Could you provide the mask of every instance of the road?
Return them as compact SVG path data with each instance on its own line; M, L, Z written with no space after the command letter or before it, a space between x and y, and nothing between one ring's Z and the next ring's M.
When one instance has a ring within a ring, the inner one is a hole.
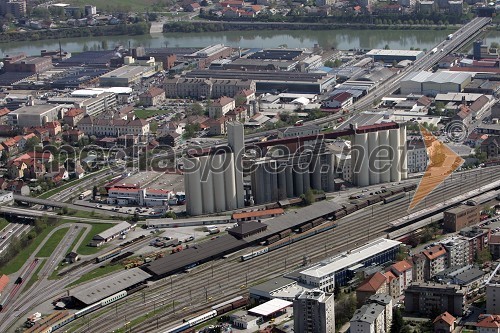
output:
M78 328L75 332L107 332L122 327L124 323L149 312L151 319L141 325L141 332L156 332L156 318L161 326L171 325L198 310L208 308L210 304L222 301L235 295L247 292L248 287L259 281L277 276L299 267L304 255L315 261L325 258L341 251L359 246L375 238L387 236L388 222L406 216L407 212L402 206L407 204L401 200L386 205L376 204L339 220L337 228L330 232L326 232L245 262L239 262L237 255L229 259L213 261L197 267L189 273L175 275L161 280L153 284L147 289L144 302L142 295L134 295L117 303L117 311L97 311L102 315L91 320L89 329ZM428 197L428 202L433 203L448 200L462 193L489 184L492 178L498 178L500 167L460 172L453 180L449 179ZM165 310L153 315L153 311L162 305L172 304L175 300L176 314L172 313L172 309ZM466 176L478 174L476 182L463 182ZM418 206L419 209L426 209L427 200ZM240 253L247 253L256 248L250 248Z

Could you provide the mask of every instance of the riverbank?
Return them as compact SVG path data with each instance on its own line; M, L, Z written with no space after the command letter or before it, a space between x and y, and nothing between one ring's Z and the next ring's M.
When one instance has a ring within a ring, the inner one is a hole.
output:
M47 40L55 39L68 38L107 36L132 35L141 35L148 34L150 30L150 24L145 22L138 23L98 26L67 28L54 29L34 30L30 30L23 32L8 32L0 33L0 43Z
M350 24L328 23L274 22L238 22L216 21L192 21L188 22L184 21L182 22L169 22L164 24L163 29L163 33L172 32L181 33L204 32L234 31L267 30L343 30L347 29L358 30L453 30L457 30L461 25L427 25L383 24Z

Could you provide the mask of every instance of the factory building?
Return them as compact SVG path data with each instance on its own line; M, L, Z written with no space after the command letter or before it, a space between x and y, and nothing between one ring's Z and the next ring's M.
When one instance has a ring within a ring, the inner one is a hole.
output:
M367 186L382 183L393 182L397 182L407 178L406 128L403 125L395 129L376 131L370 131L370 126L365 126L364 130L360 132L353 126L356 132L353 136L353 144L351 150L351 165L353 176L353 183L358 186ZM377 126L373 125L374 129Z
M228 132L228 147L203 155L189 157L185 159L184 172L184 178L186 189L187 214L192 215L210 214L212 213L236 209L244 207L244 195L242 161L242 156L244 148L244 138L243 125L238 122L231 122L227 124Z
M422 94L435 96L440 93L446 93L453 92L460 93L471 82L472 78L471 74L467 73L442 72L434 73L424 71L416 72L409 73L406 77L402 79L400 91L402 95L415 94Z
M391 63L394 61L399 62L403 60L408 60L413 61L417 60L421 58L426 54L422 51L402 50L392 50L378 49L374 49L365 54L370 57L372 57L375 62L381 61Z
M45 124L62 118L64 108L59 105L41 104L39 105L30 105L24 106L14 111L10 112L7 116L7 122L9 125L23 127L33 127L42 126Z

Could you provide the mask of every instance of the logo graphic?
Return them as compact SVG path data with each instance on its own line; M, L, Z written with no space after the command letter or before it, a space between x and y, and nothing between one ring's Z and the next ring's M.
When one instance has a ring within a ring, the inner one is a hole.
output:
M429 194L443 182L453 172L463 164L464 160L459 156L450 148L439 140L429 131L420 125L420 129L426 148L429 159L429 163L424 175L421 180L409 206L409 211L414 208ZM457 122L452 122L447 128L447 137L454 142L460 142L467 137L467 130L463 124L458 125Z

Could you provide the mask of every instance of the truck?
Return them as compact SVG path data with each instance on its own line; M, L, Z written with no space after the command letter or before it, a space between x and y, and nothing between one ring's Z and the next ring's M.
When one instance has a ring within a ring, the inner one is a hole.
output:
M437 48L433 48L430 52L431 54L435 54L438 50Z
M209 230L209 233L210 235L219 233L221 231L217 228Z
M447 40L452 40L453 36L453 34L449 34L447 37Z
M87 190L83 192L79 195L79 199L81 200L91 195L92 195L92 190Z

